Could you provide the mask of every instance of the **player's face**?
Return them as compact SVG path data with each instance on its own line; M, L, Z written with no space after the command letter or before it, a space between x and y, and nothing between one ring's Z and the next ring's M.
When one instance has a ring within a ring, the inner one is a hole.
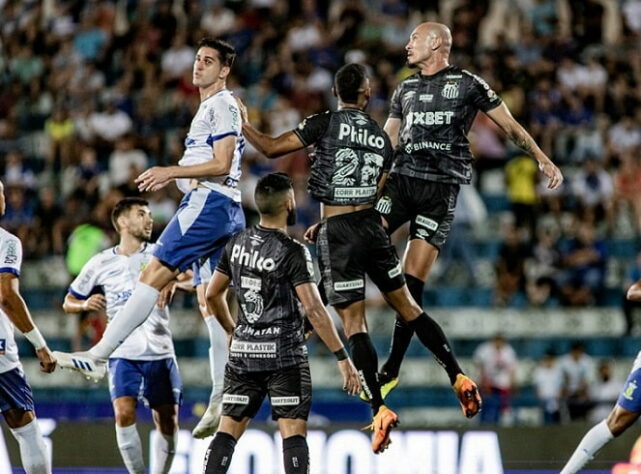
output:
M407 53L407 61L409 66L414 66L427 59L431 56L431 48L432 36L427 28L423 26L419 26L413 31L405 48Z
M200 88L207 88L217 81L225 78L228 72L229 68L221 63L218 51L210 47L203 46L199 49L194 60L192 84Z
M149 207L145 206L133 206L128 213L126 226L127 230L132 236L144 241L149 241L151 237L153 226L153 219Z

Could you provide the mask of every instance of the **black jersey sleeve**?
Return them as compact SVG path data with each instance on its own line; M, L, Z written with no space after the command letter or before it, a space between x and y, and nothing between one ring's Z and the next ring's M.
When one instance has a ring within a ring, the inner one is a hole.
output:
M383 151L383 159L384 157L383 165L381 169L381 173L387 173L391 168L393 161L393 149L391 141L386 133L384 132L385 145Z
M306 283L315 282L313 264L309 250L303 245L297 242L293 242L289 247L283 263L284 277L290 281L293 287Z
M308 146L316 142L324 135L328 128L331 116L330 111L324 112L326 113L311 115L304 119L293 131L299 138L304 145Z
M392 95L390 102L390 106L389 115L390 118L397 118L402 119L402 109L401 98L403 85L403 81L399 84L398 84Z
M217 265L216 270L228 276L232 276L229 260L229 253L228 255L229 244L224 248L221 256Z
M484 112L490 111L498 106L502 103L501 99L489 85L487 82L478 76L467 71L463 71L470 76L469 96L472 103L476 108Z

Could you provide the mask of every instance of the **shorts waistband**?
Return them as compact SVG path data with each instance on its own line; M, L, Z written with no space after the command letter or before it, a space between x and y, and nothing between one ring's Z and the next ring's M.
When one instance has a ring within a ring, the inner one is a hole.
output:
M361 219L370 217L374 217L378 219L380 216L379 212L373 207L365 209L344 214L337 215L329 217L322 220L335 222L344 220Z

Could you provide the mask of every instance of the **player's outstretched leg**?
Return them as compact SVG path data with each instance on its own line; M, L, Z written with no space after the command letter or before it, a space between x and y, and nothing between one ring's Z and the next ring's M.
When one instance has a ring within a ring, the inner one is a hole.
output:
M79 372L89 379L96 381L96 382L102 379L106 373L106 360L98 358L93 355L89 352L83 352L67 353L58 351L54 351L53 354L57 362L58 367L73 370Z
M458 398L463 412L466 417L471 418L475 416L481 409L482 403L479 391L477 385L468 377L461 373L459 373L453 386L452 387Z
M47 453L47 449L35 418L27 424L21 427L11 428L11 433L18 442L20 451L20 455L23 467L28 474L49 474L52 472Z

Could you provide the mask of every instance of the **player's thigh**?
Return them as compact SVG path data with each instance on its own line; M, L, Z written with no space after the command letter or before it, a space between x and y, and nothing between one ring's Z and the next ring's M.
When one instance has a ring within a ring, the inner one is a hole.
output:
M337 305L334 307L342 322L345 335L348 338L357 333L368 332L365 314L365 300L360 300L344 305Z
M283 418L279 418L277 423L278 423L280 433L282 439L286 439L297 435L306 437L307 433L307 424L306 420L299 419Z
M322 222L319 229L317 241L317 250L319 266L321 277L322 293L328 304L335 305L344 305L365 299L365 273L362 263L362 255L363 249L354 234L354 229L350 222L351 214L333 217Z
M183 387L180 374L176 360L172 357L168 357L160 360L148 361L144 362L143 369L144 377L142 387L142 394L148 405L152 408L167 405L182 405L182 391Z
M267 393L267 376L261 372L256 373L248 372L244 373L235 369L228 364L225 368L224 384L222 402L222 415L230 417L237 422L241 422L245 418L251 419L256 415Z
M167 404L165 405L159 405L152 408L152 415L155 426L162 434L171 435L178 429L178 404Z
M401 263L395 248L392 244L384 228L379 223L373 220L362 226L361 233L361 239L367 250L364 257L363 264L367 274L382 293L387 293L401 288L405 283Z
M307 361L301 364L273 372L268 381L268 392L272 407L272 420L278 420L281 418L292 419L307 420L311 406L311 379L309 365Z
M110 358L108 362L109 377L108 378L110 394L112 402L117 399L123 397L130 397L136 400L140 394L140 388L143 382L143 373L140 362L122 358Z

